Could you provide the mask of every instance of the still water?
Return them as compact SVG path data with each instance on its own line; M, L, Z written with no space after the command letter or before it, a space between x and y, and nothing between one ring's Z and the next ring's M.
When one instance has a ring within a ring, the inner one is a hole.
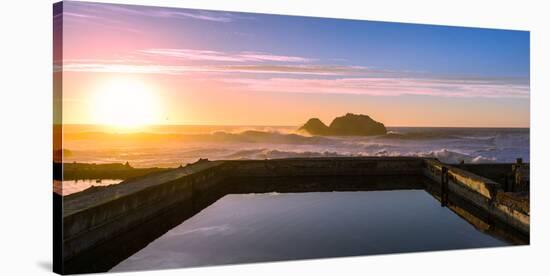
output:
M54 191L57 191L58 194L62 194L64 196L79 192L87 189L94 186L106 186L118 184L124 180L118 179L80 179L78 180L74 180L54 181Z
M509 244L481 232L447 208L442 208L439 202L423 190L398 190L390 191L302 193L232 194L225 196L196 215L177 226L116 266L110 271L123 271L256 262L392 253L504 246Z

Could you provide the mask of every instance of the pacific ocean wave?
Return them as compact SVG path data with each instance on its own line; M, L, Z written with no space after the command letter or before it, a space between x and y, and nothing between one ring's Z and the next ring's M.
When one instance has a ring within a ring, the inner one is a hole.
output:
M248 130L237 132L220 131L198 134L174 134L140 133L134 134L82 133L75 139L66 139L66 147L72 154L64 157L66 161L107 163L106 162L129 162L136 167L161 166L175 166L195 161L200 158L207 158L211 160L234 159L270 159L304 157L375 156L417 156L437 158L443 162L456 163L463 161L467 163L511 162L520 157L529 162L529 129L471 129L395 128L386 135L374 136L311 136L295 133L278 131Z
M444 148L442 149L420 152L403 152L392 150L383 149L372 152L357 152L353 153L349 152L325 151L297 151L273 149L261 148L255 149L241 150L225 156L225 159L267 159L315 157L359 157L376 156L380 157L385 156L411 156L436 158L441 161L447 163L458 163L463 161L467 163L486 163L497 162L496 158L479 155L473 155Z

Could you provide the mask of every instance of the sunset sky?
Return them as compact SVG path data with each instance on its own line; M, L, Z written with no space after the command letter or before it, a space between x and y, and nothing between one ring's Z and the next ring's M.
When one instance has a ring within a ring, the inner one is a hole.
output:
M238 125L300 125L313 116L328 123L335 117L349 112L367 114L389 126L529 127L529 33L524 31L510 31L303 17L207 11L93 3L65 2L62 15L54 18L54 25L63 22L63 59L55 61L55 72L63 71L63 120L65 124L187 124Z

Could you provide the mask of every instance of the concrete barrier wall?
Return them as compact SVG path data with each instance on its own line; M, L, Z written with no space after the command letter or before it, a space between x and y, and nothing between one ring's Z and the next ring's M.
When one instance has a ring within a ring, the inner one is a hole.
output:
M456 190L456 192L460 192L458 188L471 190L470 191L487 199L491 200L495 197L500 185L492 180L479 176L467 171L446 165L436 160L425 159L424 175L433 180L440 182L441 180L441 175L442 167L447 167L448 169L450 189Z
M480 176L485 177L501 184L504 191L509 192L529 192L529 176L530 172L528 163L513 163L495 164L491 163L489 164L463 164L457 165L458 168L466 170Z
M441 185L442 166L448 168L449 181L448 186L449 192L477 206L495 218L527 235L529 234L530 216L526 211L525 204L512 204L501 199L504 193L500 184L493 181L487 178L473 174L473 173L444 164L436 160L426 159L423 171L426 177L436 183L436 185Z
M304 176L335 176L340 175L344 176L363 175L417 175L421 174L421 168L423 163L422 159L418 158L399 157L389 158L378 157L374 158L365 157L363 158L303 158L272 160L253 160L231 161L224 164L226 171L229 176L245 176L264 177L275 176L279 177Z
M200 172L138 191L134 193L120 197L114 195L112 199L104 203L72 213L64 217L64 228L63 235L64 243L63 258L66 260L107 240L132 228L169 209L175 205L180 205L184 202L192 203L194 193L203 192L219 183L222 178L213 168Z
M174 206L186 201L192 202L194 194L207 192L211 189L215 189L219 182L231 176L260 177L331 176L384 175L420 175L422 160L417 158L341 158L319 159L298 159L270 160L228 161L180 178L120 196L114 191L112 195L107 192L111 187L95 188L105 190L96 205L76 208L70 206L79 204L65 204L64 227L63 235L64 243L63 257L65 261L76 255L112 238ZM67 197L75 202L86 196L88 201L98 191L85 191L84 193ZM104 199L108 193L108 199Z
M471 172L475 174L492 180L499 183L504 183L507 175L511 175L512 171L512 167L515 163L501 163L497 164L491 163L485 164L463 164L456 166L459 168Z
M171 209L175 206L188 206L192 209L197 195L210 193L223 188L243 193L245 188L260 191L280 188L289 191L300 191L312 186L319 190L326 188L330 190L346 189L363 186L367 189L384 189L385 184L377 179L382 176L393 177L399 181L389 188L402 188L408 185L412 188L418 188L422 178L426 177L434 183L440 183L443 164L436 160L411 157L361 158L301 158L273 160L218 161L214 162L202 161L187 167L163 173L157 177L149 176L155 185L148 185L151 181L141 181L139 185L130 183L122 184L134 189L127 189L125 194L119 191L125 191L123 186L98 188L102 193L96 204L93 197L97 191L87 191L67 197L69 202L65 202L66 210L64 210L63 257L65 261L108 241ZM498 204L499 184L491 180L460 169L449 167L449 191L455 195L465 199L505 222L528 233L529 229L529 214L512 204ZM294 182L283 181L285 177L298 179L301 177L335 178L334 183L322 188L314 182L305 183L301 186L288 186ZM274 181L263 181L265 187L238 187L239 181L228 181L233 179L259 178L271 179ZM88 205L80 203L86 196ZM71 208L71 200L77 208ZM349 181L341 185L346 177ZM404 181L405 177L412 181Z
M496 202L490 206L490 213L497 217L500 220L511 226L516 229L520 230L523 233L528 235L530 231L530 215L524 213L520 210L514 208L510 206Z

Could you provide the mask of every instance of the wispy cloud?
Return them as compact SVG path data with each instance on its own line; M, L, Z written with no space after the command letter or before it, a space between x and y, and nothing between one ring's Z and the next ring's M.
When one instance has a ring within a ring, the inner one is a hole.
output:
M390 74L390 72L384 72L370 69L365 67L355 66L329 65L302 64L288 65L282 65L266 64L264 65L233 65L221 66L226 72L246 72L255 73L278 74L312 75L329 76L354 76L368 74L372 76L380 74Z
M173 18L177 18L179 17L196 19L209 21L220 22L232 22L235 18L229 14L223 14L207 12L200 11L200 12L188 12L166 11L159 11L154 15L160 17Z
M304 64L285 65L267 64L249 64L237 65L233 64L205 65L187 65L175 63L169 63L155 62L147 60L129 59L66 59L54 63L56 71L75 72L101 72L124 73L163 74L173 75L199 72L206 73L235 73L277 75L329 76L359 76L368 74L371 77L384 75L385 76L394 74L390 72L371 70L365 67L355 66L326 65ZM234 61L233 58L227 58L228 61Z
M145 62L133 64L126 63L122 60L110 63L72 60L61 65L55 65L54 71L80 72L125 73L179 75L202 73L204 78L220 83L237 90L262 92L332 94L346 94L382 96L418 95L466 98L470 97L493 98L529 98L529 84L527 80L506 78L493 78L441 77L433 76L425 77L403 72L387 72L370 70L366 68L360 68L341 66L307 66L303 65L291 66L215 66L171 65L152 64ZM235 78L218 74L226 74L231 73L250 74L250 79L242 76ZM301 77L283 77L279 78L269 77L274 74L303 76ZM208 73L218 73L213 76ZM359 77L351 77L355 74Z
M435 78L375 77L373 78L350 78L326 79L270 78L266 79L250 78L228 78L223 81L227 83L239 86L243 89L254 91L297 93L323 93L383 96L418 95L453 97L469 97L498 98L502 97L513 98L529 98L529 85L515 80L505 79L471 79Z
M464 76L448 76L431 74L420 72L381 70L363 66L321 64L322 61L306 57L262 52L229 52L192 49L153 48L137 50L129 56L110 59L67 59L54 65L54 71L77 72L127 73L145 74L190 75L207 79L240 90L264 92L295 93L319 93L350 94L380 96L419 95L440 96L444 97L529 98L529 80L524 78L495 78Z
M304 66L223 66L212 66L172 65L150 64L104 63L97 61L89 62L54 63L54 72L62 71L67 72L92 72L115 73L130 73L153 74L163 74L174 75L190 73L239 73L262 74L277 74L300 75L325 76L333 76L343 74L328 68L312 68Z
M54 72L81 72L104 73L123 73L156 74L176 75L193 72L198 72L193 67L177 66L155 65L140 65L118 64L92 63L74 63L72 64L54 65Z
M140 50L139 52L153 56L177 58L191 60L213 61L226 62L287 62L293 63L298 62L304 63L311 62L315 60L310 58L295 56L277 55L259 52L249 52L229 53L217 51L189 49L169 49L158 48L154 49L150 49Z
M71 23L64 25L68 28L72 27L76 29L81 28L80 24L81 25L91 26L98 26L102 28L114 30L119 31L135 33L142 33L141 30L135 28L130 26L125 22L114 19L112 17L106 18L84 12L69 12L65 11L59 14L54 17L54 24L62 19L66 23Z
M69 12L65 11L57 15L58 16L62 15L65 18L69 17L86 18L90 19L91 18L97 18L97 16L92 15L83 13Z
M148 17L180 19L192 19L224 23L232 22L237 19L245 19L249 17L240 16L238 13L232 13L213 11L178 9L178 10L169 8L137 6L130 6L110 4L88 3L79 3L77 4L87 12L99 14L112 13L118 16L130 15Z
M242 52L239 56L244 59L251 61L263 61L286 62L310 62L316 60L314 59L295 56L290 56L272 55L260 52Z

